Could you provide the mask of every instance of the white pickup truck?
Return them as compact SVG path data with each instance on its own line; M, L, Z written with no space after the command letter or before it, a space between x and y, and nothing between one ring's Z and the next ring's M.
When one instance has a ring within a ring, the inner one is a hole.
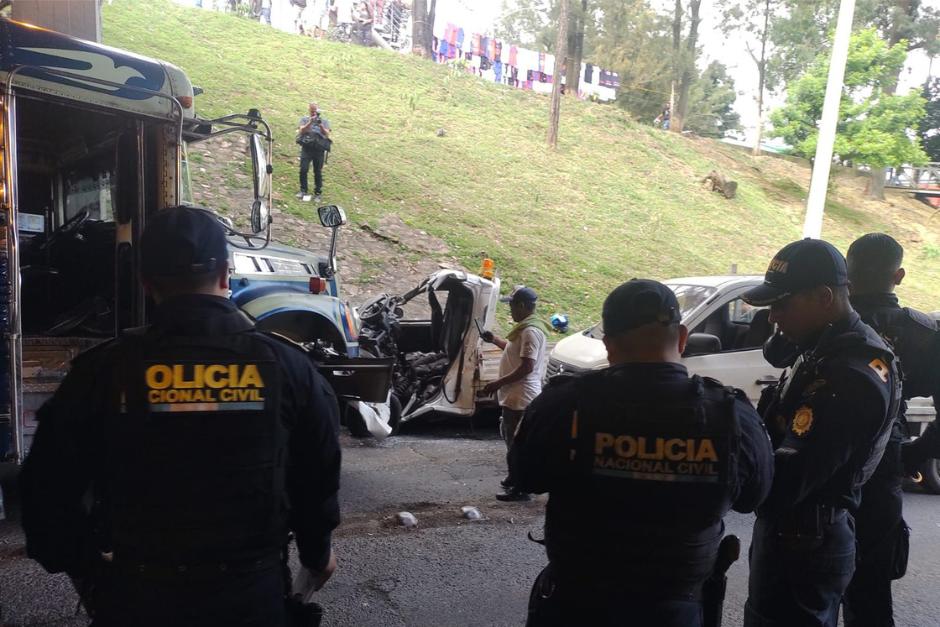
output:
M741 297L746 291L763 281L763 276L722 276L688 277L664 281L676 294L680 305L682 321L690 329L690 337L683 361L691 373L715 378L726 384L743 389L755 405L763 388L778 381L780 371L763 358L761 347L774 330L768 320L768 309L749 306ZM608 364L599 323L598 324L558 342L550 355L546 376L550 377L561 372L575 372L605 368ZM907 415L909 436L918 437L936 414L932 401L926 397L909 400ZM930 460L922 471L923 485L932 492L940 494L940 460Z

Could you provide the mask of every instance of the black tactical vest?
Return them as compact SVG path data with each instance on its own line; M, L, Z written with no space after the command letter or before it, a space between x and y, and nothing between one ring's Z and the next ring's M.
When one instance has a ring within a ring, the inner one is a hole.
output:
M863 320L875 329L891 346L897 357L903 381L903 397L908 399L918 396L928 396L934 393L936 374L933 370L939 365L935 356L938 345L937 323L929 316L921 312L907 308L887 307L861 307L857 308Z
M120 347L122 371L115 373L115 405L107 432L109 457L103 465L106 477L98 504L116 560L133 563L190 564L235 561L254 558L277 551L286 542L287 513L284 479L287 432L279 416L282 379L274 351L254 332L211 337L162 337L152 334L124 337Z
M738 493L737 470L741 436L732 393L715 381L697 377L641 396L624 390L623 379L607 370L584 377L579 383L577 412L573 421L568 458L577 471L569 487L551 492L546 519L546 544L550 560L564 570L579 570L584 575L626 582L655 591L676 583L681 590L699 584L711 570L723 528L722 519Z

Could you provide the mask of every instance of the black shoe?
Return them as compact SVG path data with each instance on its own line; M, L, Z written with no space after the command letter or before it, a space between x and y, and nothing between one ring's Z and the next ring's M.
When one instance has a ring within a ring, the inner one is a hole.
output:
M515 490L510 490L504 493L496 495L496 499L500 501L517 502L528 501L532 498L530 494Z
M506 478L500 481L500 486L506 490L510 490L512 486L512 482L510 477L508 475Z

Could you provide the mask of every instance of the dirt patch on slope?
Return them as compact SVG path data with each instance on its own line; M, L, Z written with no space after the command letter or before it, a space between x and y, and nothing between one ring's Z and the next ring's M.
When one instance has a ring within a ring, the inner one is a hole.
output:
M404 223L397 214L387 214L380 219L377 225L359 225L351 223L340 229L337 258L345 298L357 306L381 293L399 293L408 290L424 277L441 268L462 268L443 241ZM227 216L240 227L246 227L253 195L247 142L244 136L228 135L191 146L189 156L193 195L196 204L214 209ZM280 243L323 254L329 250L331 232L316 222L311 222L285 210L301 206L315 213L316 206L292 198L286 199L274 194L272 237Z

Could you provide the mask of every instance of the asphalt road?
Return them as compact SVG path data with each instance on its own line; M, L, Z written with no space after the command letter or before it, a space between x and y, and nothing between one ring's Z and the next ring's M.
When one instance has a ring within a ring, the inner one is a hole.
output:
M503 445L492 427L475 430L444 426L394 438L381 443L344 438L344 467L342 491L344 522L334 538L340 568L318 599L326 608L325 626L418 626L523 625L529 586L545 561L542 547L526 539L528 531L540 538L544 498L529 503L500 503L493 498L504 472ZM0 523L0 600L4 609L2 625L86 625L88 620L74 616L76 599L64 577L47 575L23 555L22 538L14 519ZM906 495L906 518L913 528L911 560L907 577L895 586L897 625L931 626L940 624L940 528L940 496L910 493ZM731 568L725 616L727 626L739 625L746 592L747 566L743 559ZM745 547L749 544L752 516L732 515L727 518L728 530L740 536ZM402 529L393 521L396 511L414 512L420 522L416 529ZM459 514L462 505L477 505L486 517L481 521L468 521Z

